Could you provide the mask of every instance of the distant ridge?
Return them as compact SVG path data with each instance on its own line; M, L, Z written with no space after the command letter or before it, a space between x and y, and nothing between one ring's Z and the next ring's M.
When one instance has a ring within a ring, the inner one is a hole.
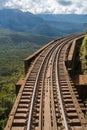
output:
M39 14L35 15L29 12L23 12L19 10L11 9L2 9L4 10L0 10L0 29L8 29L19 32L24 32L36 35L41 35L55 37L62 36L67 34L78 33L84 31L85 27L84 28L84 23L87 22L87 15L77 15L71 14L63 15L65 14L61 15L47 14Z
M51 21L56 21L60 22L60 21L64 22L75 23L82 23L87 22L87 14L38 14L37 16L44 19L44 20Z

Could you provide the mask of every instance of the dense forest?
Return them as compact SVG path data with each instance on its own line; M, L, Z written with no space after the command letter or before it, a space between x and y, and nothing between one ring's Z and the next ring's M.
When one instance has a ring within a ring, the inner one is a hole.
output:
M0 130L4 130L3 129L5 126L9 114L16 97L15 90L15 85L17 81L20 77L24 76L24 58L25 58L31 54L36 50L42 46L43 45L47 43L48 43L48 41L52 40L51 38L43 36L34 36L22 33L18 33L7 30L0 30Z

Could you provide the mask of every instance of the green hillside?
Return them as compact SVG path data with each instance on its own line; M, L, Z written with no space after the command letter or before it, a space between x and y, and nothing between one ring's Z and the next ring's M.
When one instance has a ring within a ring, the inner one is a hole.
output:
M12 107L14 101L16 97L15 92L15 84L17 81L19 77L23 76L24 72L24 64L23 60L32 53L46 43L48 43L48 41L52 40L51 38L47 37L32 35L21 33L12 32L8 30L0 30L0 130L3 130L4 126L5 126L8 115Z

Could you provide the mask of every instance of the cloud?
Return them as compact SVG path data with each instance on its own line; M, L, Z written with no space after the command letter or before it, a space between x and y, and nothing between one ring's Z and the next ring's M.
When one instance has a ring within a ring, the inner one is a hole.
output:
M68 13L87 14L87 0L74 0L76 1L72 0L45 0L47 1L43 0L0 0L0 9L5 8L10 8L17 9L27 12L25 11L29 11L33 13L48 13L61 14Z
M58 9L59 8L61 8L57 5L59 4L55 1L57 0L45 0L47 1L41 0L24 0L26 1L22 0L9 0L5 5L6 8L13 8L20 9L24 11L29 11L33 13L57 13Z
M5 3L9 1L7 0L0 0L0 9L4 8Z
M72 1L68 0L57 0L57 1L60 5L67 6L71 5L72 3Z

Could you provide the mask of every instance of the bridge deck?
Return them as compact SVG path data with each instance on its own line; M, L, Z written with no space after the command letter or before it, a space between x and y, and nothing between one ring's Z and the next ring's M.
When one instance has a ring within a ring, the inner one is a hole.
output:
M79 97L79 95L71 78L65 65L65 63L66 57L65 57L68 46L74 41L73 48L75 47L75 40L76 38L80 39L84 35L69 35L71 36L64 37L57 40L53 41L38 51L30 57L27 58L25 68L26 66L26 75L23 81L22 85L20 85L20 89L18 93L17 97L10 114L9 117L5 130L62 130L86 130L87 128L87 122L82 111L84 109L85 109L84 105ZM72 57L70 53L70 58Z

